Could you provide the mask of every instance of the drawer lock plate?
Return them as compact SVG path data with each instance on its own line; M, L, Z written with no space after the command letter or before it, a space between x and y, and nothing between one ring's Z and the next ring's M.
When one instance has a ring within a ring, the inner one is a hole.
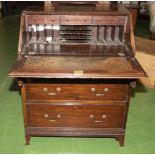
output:
M74 76L83 76L84 73L83 70L74 70L73 72Z

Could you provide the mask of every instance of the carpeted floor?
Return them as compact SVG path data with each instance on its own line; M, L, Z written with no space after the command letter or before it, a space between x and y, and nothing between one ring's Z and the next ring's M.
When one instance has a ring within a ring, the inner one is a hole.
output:
M51 137L41 138L37 137L31 139L31 145L25 146L22 109L20 96L17 85L17 81L11 78L7 77L9 71L12 64L16 60L18 38L19 18L18 16L11 16L0 19L0 153L155 153L155 90L149 89L144 87L140 85L132 92L133 96L131 99L128 118L127 129L126 131L125 146L121 148L116 140L109 138L59 138ZM137 26L141 28L135 33L140 36L144 33L144 37L148 36L146 29L146 25L140 25Z

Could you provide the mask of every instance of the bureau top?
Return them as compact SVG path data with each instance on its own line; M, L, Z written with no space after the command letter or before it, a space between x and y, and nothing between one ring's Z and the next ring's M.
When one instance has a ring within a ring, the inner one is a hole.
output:
M46 7L30 7L26 9L21 13L24 14L30 14L32 15L37 13L38 14L42 14L48 15L46 14L57 15L94 15L92 16L99 15L114 15L112 16L121 15L127 15L129 14L128 10L121 5L112 5L112 4L108 6L98 6L98 7L94 5L57 5L59 6L44 8Z

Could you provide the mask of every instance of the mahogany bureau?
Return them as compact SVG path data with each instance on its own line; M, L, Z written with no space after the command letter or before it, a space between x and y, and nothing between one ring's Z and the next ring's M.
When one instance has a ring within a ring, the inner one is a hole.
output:
M22 12L21 19L17 59L8 76L18 78L18 83L21 89L24 118L26 144L29 144L31 136L64 136L97 137L112 137L119 141L120 145L123 146L125 133L130 95L130 89L134 84L135 80L146 75L145 73L135 58L134 38L131 17L126 9L121 6L110 6L107 8L87 5L83 6L73 6L57 5L49 10L44 10L44 8L31 8Z

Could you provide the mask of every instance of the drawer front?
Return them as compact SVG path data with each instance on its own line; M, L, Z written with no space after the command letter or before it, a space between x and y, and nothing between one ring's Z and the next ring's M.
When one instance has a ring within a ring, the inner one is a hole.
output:
M88 25L92 24L92 17L90 16L61 16L61 25Z
M122 101L126 100L126 97L128 89L128 85L122 84L27 84L25 85L26 93L26 99L29 100L42 100L46 101L51 100L95 100L114 101Z
M28 19L28 24L44 24L42 25L49 24L59 24L59 16L53 15L32 15L27 17Z
M43 104L39 105L33 104L29 104L28 106L27 104L28 116L28 125L31 127L72 127L93 128L119 128L123 127L124 113L124 107L123 105L115 106L108 106L110 105L104 106L93 106L89 105L85 106L75 106L67 105L69 106L57 105L55 106L51 105L47 105Z
M98 17L93 17L93 24L98 25L124 25L125 22L125 18L127 17L123 16L96 16Z

